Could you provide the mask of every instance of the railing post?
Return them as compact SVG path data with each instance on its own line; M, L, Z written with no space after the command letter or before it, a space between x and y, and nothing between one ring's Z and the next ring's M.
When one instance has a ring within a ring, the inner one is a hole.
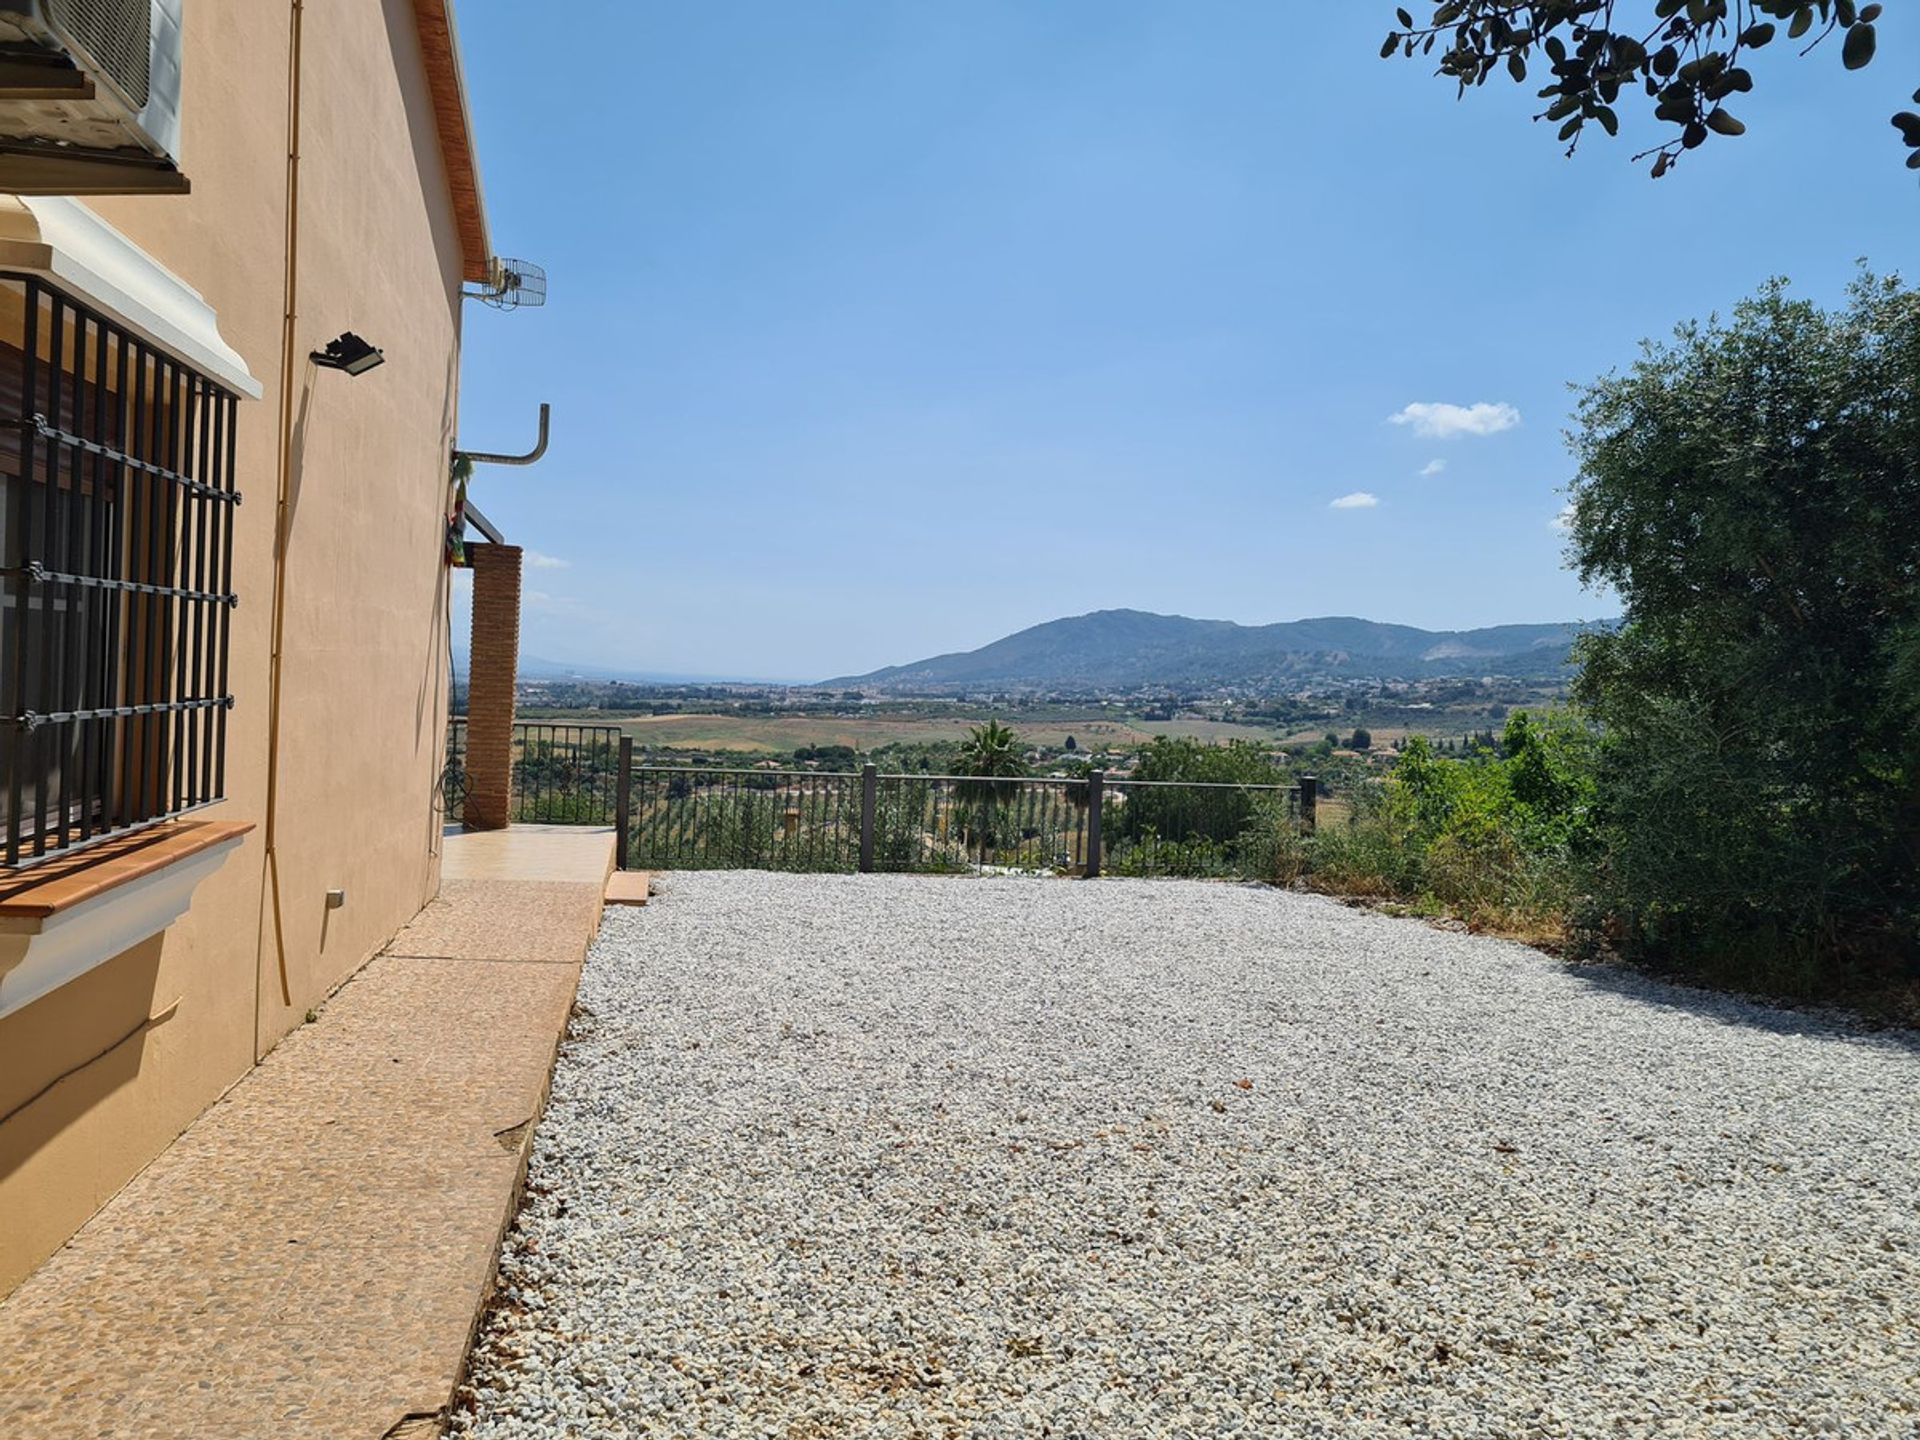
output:
M877 768L872 762L863 765L861 773L861 808L859 854L859 871L870 874L874 868L874 837L877 802Z
M633 740L631 735L623 733L619 739L615 803L616 844L615 850L616 868L622 871L628 869Z
M1298 787L1300 817L1303 830L1311 833L1316 827L1316 817L1318 781L1316 776L1304 775L1299 778Z
M1088 794L1088 812L1085 866L1085 878L1099 878L1102 856L1101 823L1103 794L1105 774L1103 770L1089 770L1087 778Z

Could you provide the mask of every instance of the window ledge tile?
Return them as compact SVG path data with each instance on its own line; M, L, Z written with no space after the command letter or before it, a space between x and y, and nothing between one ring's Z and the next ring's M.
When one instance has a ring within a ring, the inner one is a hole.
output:
M0 871L0 1017L4 1017L165 929L186 910L197 885L223 862L253 827L249 822L180 821L104 844L64 861L54 861L27 871Z

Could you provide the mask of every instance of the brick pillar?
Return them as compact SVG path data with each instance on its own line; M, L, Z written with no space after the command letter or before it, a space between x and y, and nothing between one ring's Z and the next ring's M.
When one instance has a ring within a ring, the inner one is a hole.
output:
M516 546L468 543L467 552L473 571L473 581L466 760L468 784L463 817L467 829L506 829L511 813L511 772L521 586L522 550Z

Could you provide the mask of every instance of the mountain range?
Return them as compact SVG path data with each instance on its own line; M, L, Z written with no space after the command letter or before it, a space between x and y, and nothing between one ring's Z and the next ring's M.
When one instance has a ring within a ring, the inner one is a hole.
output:
M939 693L966 690L1126 691L1139 689L1296 684L1315 679L1410 679L1491 674L1546 679L1563 677L1572 641L1594 625L1575 622L1506 625L1460 631L1435 631L1350 617L1326 617L1254 626L1129 610L1107 610L1038 624L972 651L952 653L822 683L830 686L892 692Z

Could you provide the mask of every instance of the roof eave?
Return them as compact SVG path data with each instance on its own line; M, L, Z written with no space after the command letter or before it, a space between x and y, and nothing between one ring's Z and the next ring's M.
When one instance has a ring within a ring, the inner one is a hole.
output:
M484 284L489 280L492 256L479 168L462 69L451 0L414 0L414 8L439 145L446 171L462 253L462 274L466 281Z

